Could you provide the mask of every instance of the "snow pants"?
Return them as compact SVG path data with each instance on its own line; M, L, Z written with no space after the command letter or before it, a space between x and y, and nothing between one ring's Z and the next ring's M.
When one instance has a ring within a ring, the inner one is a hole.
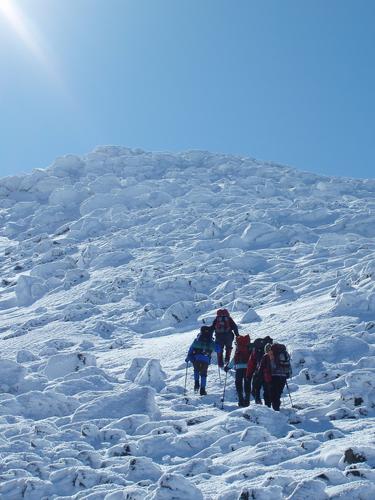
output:
M261 373L254 373L253 377L252 378L252 388L251 392L257 404L261 404L262 403L261 396L261 392L263 388L263 396L265 404L270 407L271 405L271 401L270 397L269 392L265 383L263 377Z
M284 388L286 384L286 377L276 376L272 376L272 381L268 389L271 404L267 406L271 406L272 403L272 408L277 411L279 411L281 403L281 396L283 392Z
M250 393L251 385L250 381L246 376L246 368L240 368L235 370L235 385L238 396L239 402L240 404L244 401L249 402L250 398Z
M223 333L215 333L215 348L217 355L218 365L223 368L224 362L227 363L230 361L231 351L232 353L232 347L234 336L233 332L227 332ZM225 349L225 359L223 359L224 353L224 347Z
M207 376L208 365L209 364L202 361L195 361L193 362L194 374L194 380L196 385L199 384L199 385L203 390L206 386Z

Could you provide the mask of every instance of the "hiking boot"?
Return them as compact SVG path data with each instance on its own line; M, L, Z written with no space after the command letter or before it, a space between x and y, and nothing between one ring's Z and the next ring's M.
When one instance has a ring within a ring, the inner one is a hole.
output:
M197 392L200 388L200 386L199 381L195 381L194 387L194 391Z
M261 405L262 405L262 400L258 398L256 398L255 403Z
M201 387L200 390L200 395L202 396L207 395L207 393L205 389L206 388Z
M250 401L249 399L245 399L243 402L242 406L244 407L248 407L250 405Z

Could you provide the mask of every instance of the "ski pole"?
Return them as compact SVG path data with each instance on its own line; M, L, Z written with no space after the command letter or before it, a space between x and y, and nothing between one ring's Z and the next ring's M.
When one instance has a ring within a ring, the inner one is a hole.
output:
M186 390L187 385L187 381L188 367L189 361L186 361L186 369L185 378L184 391L184 395L186 404L188 403L188 399L186 395L187 393L187 388Z
M218 370L219 380L220 386L222 383L221 378L220 367L218 364Z
M290 400L292 408L294 408L293 402L291 396L287 380L286 383L286 385Z
M226 387L227 377L228 371L226 371L224 382L223 396L222 396L221 400L222 406L221 404L221 409L224 409L224 405L225 395Z

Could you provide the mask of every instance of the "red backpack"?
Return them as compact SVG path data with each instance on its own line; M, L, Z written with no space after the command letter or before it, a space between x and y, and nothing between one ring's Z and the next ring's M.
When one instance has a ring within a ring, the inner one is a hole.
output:
M249 334L243 336L241 335L237 336L236 341L236 348L234 358L234 362L237 363L247 363L251 353L251 347L250 338Z
M216 320L215 325L215 332L216 334L221 333L225 333L229 331L231 331L232 328L230 320L230 316L229 313L227 309L219 309L217 312Z

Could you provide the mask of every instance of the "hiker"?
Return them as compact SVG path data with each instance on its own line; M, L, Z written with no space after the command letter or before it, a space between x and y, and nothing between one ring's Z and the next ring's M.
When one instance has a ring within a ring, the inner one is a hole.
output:
M255 404L262 404L261 395L261 391L263 387L265 403L269 407L270 402L267 396L267 392L264 383L263 374L260 368L262 359L265 353L265 346L268 344L272 344L273 340L269 335L264 338L258 338L254 341L253 345L253 349L250 356L247 366L246 376L249 380L252 387L251 392L255 400Z
M274 410L279 411L281 403L281 396L287 380L291 375L292 373L289 354L286 349L285 345L276 343L274 344L267 344L265 347L265 354L262 360L260 369L263 374L265 387L265 391L267 394L267 406L272 406Z
M211 361L211 355L215 348L214 342L212 338L212 331L210 327L206 326L202 326L197 337L190 346L185 362L192 362L194 369L194 391L196 392L200 391L200 396L207 395L206 389L207 373L208 367Z
M251 381L246 377L247 365L250 356L251 350L250 335L238 335L235 341L236 347L233 359L223 367L226 373L233 367L235 370L235 385L238 397L238 407L247 407L250 403L250 397Z
M239 335L237 325L231 317L227 309L218 309L216 318L215 318L210 328L215 332L215 350L217 354L218 367L224 368L224 362L228 363L230 360L232 349L233 339ZM223 359L224 351L225 346L225 359Z

